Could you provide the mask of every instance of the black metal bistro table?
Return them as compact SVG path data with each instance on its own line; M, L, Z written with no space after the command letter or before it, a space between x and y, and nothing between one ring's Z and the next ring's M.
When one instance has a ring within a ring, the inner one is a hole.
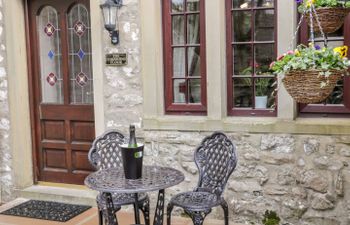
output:
M163 225L164 207L164 201L165 189L178 184L184 180L184 174L176 169L165 167L144 166L143 169L142 179L134 180L125 179L123 168L115 168L103 169L93 173L86 177L85 181L85 185L91 189L102 192L106 202L106 210L103 212L107 225L118 225L117 219L114 213L114 208L112 200L112 193L131 193L135 195L135 199L138 199L138 193L154 191L159 191L156 209L154 219L154 225ZM138 207L138 204L134 204L135 210L135 220L137 224L140 224L140 219Z

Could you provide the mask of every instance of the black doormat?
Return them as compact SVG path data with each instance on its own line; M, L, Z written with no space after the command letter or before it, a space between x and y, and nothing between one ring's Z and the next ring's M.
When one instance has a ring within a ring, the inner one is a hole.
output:
M45 201L30 200L23 203L0 213L0 214L14 216L26 217L54 221L65 222L91 208L91 206L77 205L68 204L55 202Z

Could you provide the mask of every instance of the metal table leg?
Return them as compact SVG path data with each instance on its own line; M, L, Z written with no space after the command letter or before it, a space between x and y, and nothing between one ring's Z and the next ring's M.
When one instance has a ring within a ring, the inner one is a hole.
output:
M111 193L103 193L103 198L104 196L106 204L106 208L103 212L105 220L105 224L108 225L118 225L118 222L115 213L112 197Z
M135 201L134 205L134 209L135 223L137 224L141 224L140 222L139 207L138 197L138 193L135 193L134 195Z
M164 209L164 201L165 193L164 189L160 189L162 190L159 190L157 204L154 219L154 221L153 225L163 225Z

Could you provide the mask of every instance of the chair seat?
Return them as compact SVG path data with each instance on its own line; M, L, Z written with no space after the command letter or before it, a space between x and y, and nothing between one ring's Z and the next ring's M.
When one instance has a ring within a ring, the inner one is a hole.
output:
M174 196L171 200L171 203L175 205L183 208L187 208L193 210L203 210L215 207L221 204L222 200L222 198L217 196L218 195L207 192L185 192Z
M113 204L115 207L119 205L119 206L124 205L133 204L135 201L134 194L127 194L113 193L112 196ZM97 196L96 200L98 205L103 206L105 206L105 199L103 198L101 193ZM139 199L138 200L140 203L144 201L148 198L148 195L144 193L140 193L139 195Z

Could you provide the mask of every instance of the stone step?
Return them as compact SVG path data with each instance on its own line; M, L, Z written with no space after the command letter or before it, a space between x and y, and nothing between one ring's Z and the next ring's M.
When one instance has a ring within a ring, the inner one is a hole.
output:
M59 187L42 185L33 185L33 186L26 188L22 190L18 191L18 197L29 199L40 200L50 201L54 201L66 203L70 203L87 205L96 206L95 197L96 199L97 192L88 189L81 186L76 185Z

